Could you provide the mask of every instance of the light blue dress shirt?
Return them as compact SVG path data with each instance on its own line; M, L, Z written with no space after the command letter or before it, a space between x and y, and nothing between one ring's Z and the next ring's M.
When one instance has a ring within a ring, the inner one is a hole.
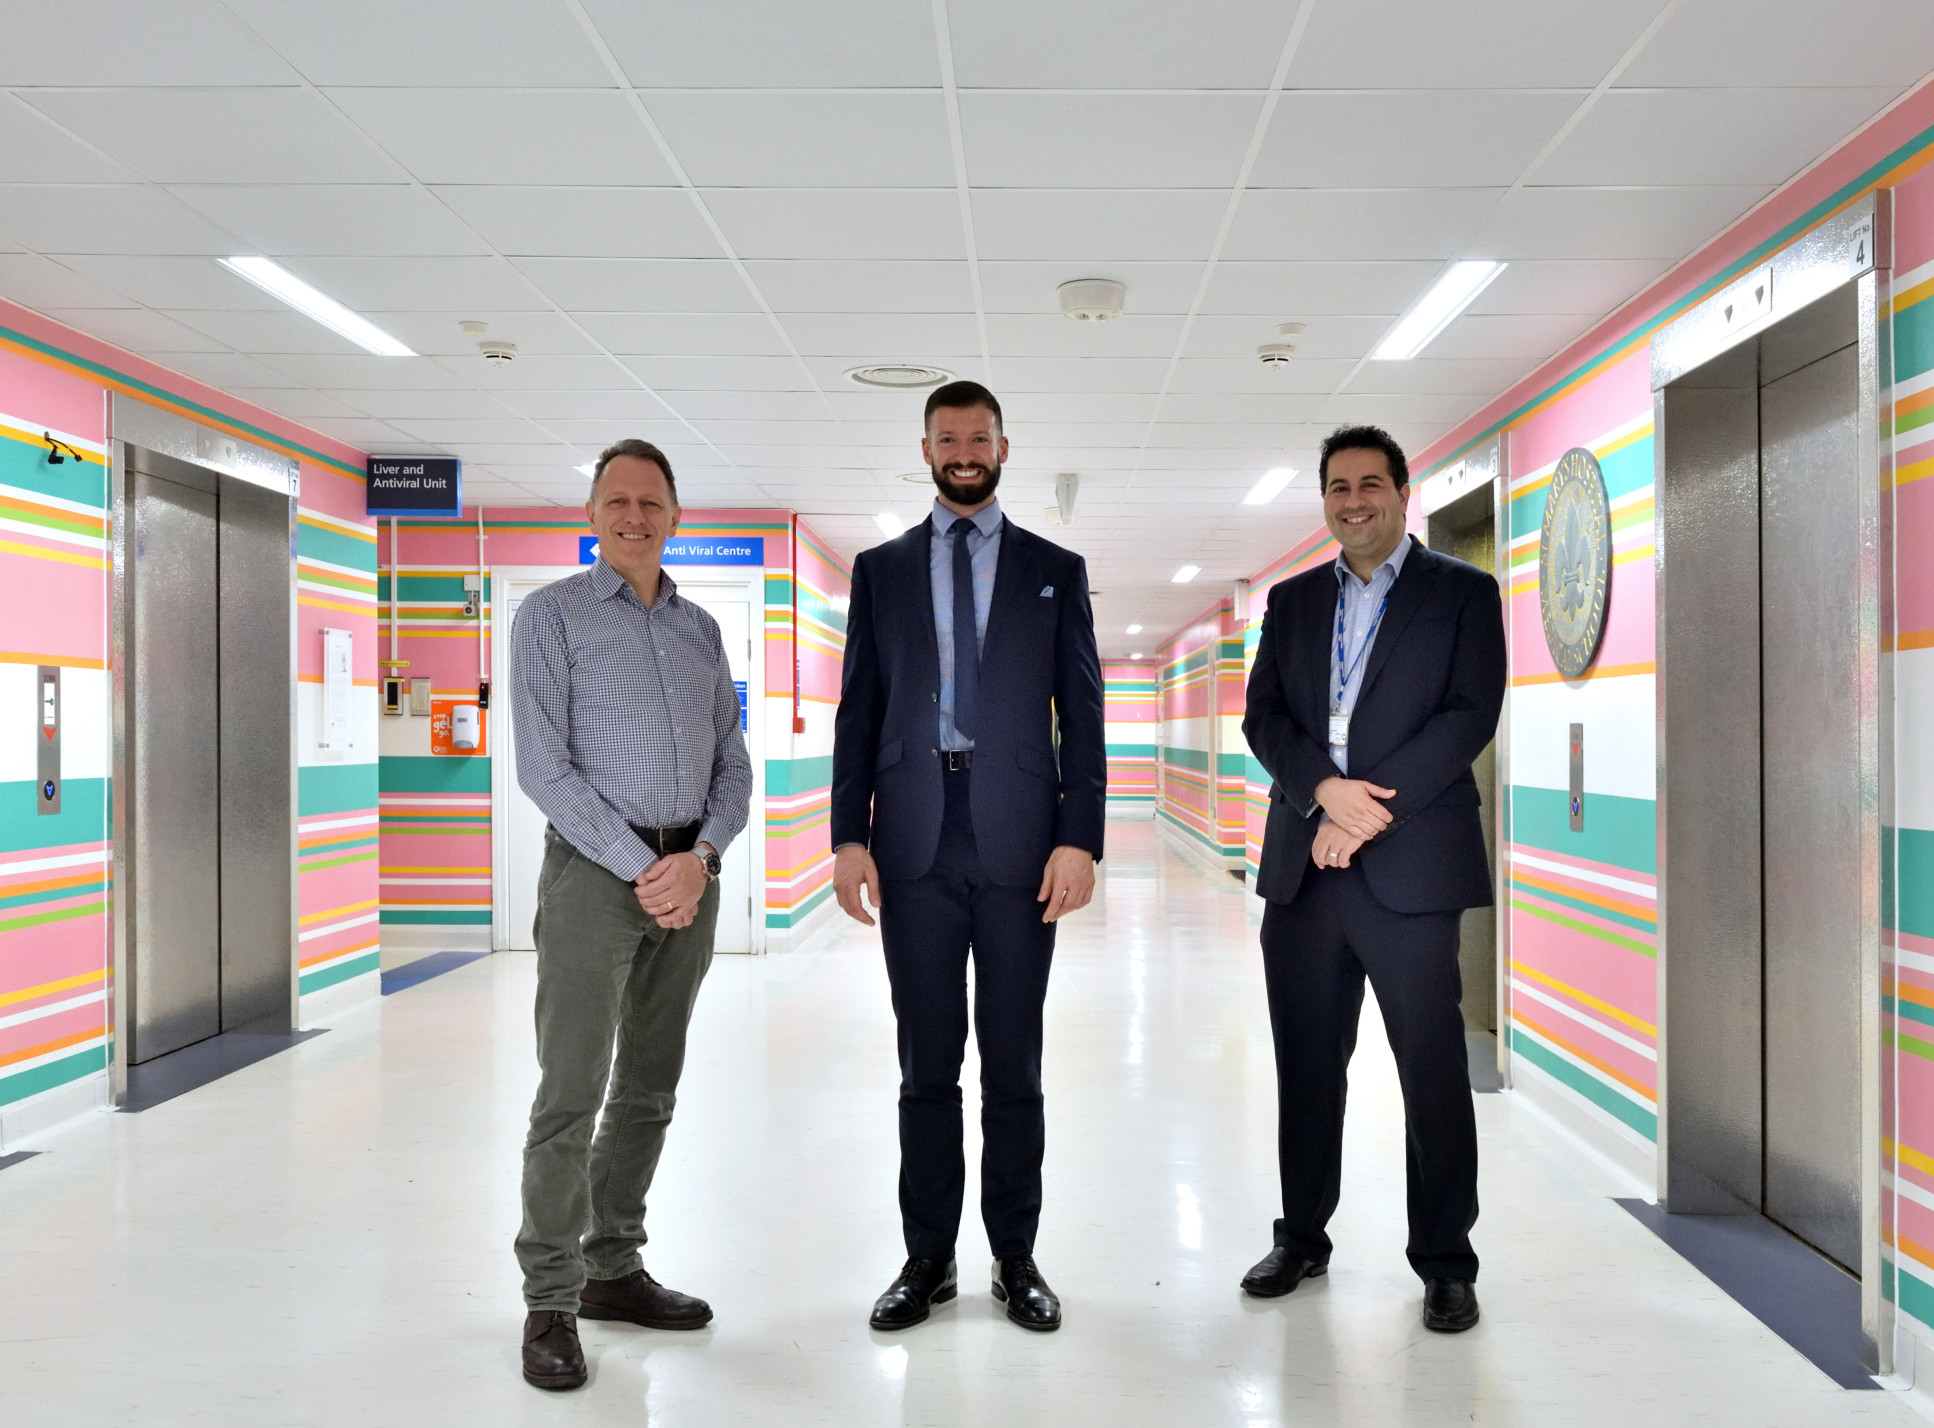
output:
M1406 533L1386 560L1375 569L1369 582L1359 579L1341 554L1334 563L1344 608L1343 660L1340 664L1333 622L1329 632L1330 652L1327 709L1352 715L1365 679L1377 631L1378 617L1385 598L1397 579L1414 538ZM1347 746L1331 745L1329 750L1332 760L1346 776L1349 772ZM1346 668L1352 669L1338 699L1337 688Z
M944 750L972 749L975 741L958 733L954 725L953 539L951 528L960 517L935 499L931 518L930 575L939 660L938 747ZM970 518L974 526L966 535L972 571L977 646L985 637L999 552L1002 513L997 499Z

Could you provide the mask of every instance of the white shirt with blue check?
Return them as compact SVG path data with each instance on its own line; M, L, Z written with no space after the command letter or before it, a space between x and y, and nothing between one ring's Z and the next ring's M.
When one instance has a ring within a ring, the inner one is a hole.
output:
M1405 533L1393 551L1374 571L1368 583L1358 578L1342 554L1334 562L1344 614L1340 656L1334 626L1330 631L1329 708L1333 713L1352 716L1364 682L1385 602L1401 571L1413 539ZM1349 773L1347 744L1330 744L1329 751L1333 762L1344 775Z
M722 853L747 824L754 778L741 726L741 706L716 621L707 610L679 595L674 581L661 571L657 600L649 607L618 572L600 558L591 568L535 591L521 603L512 629L512 704L519 786L576 849L625 881L635 881L657 857L633 829L702 825L697 839Z

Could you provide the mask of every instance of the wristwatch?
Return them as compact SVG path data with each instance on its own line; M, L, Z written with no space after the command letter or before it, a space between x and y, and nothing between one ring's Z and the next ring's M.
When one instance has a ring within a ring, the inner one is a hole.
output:
M700 843L692 851L701 861L709 879L716 879L720 876L722 865L718 853L708 844Z

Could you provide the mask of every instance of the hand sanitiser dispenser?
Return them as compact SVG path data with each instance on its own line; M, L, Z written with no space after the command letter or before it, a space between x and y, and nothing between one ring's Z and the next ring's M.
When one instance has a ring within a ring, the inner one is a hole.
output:
M480 712L476 705L469 704L458 704L452 710L452 744L458 750L476 750L480 743Z

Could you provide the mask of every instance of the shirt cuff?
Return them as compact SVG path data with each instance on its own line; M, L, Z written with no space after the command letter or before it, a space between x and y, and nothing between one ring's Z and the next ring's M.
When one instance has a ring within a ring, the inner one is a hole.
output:
M733 839L720 833L719 825L715 821L707 820L702 824L695 843L709 844L719 856L723 857Z
M658 858L635 834L630 834L629 846L622 846L610 852L600 863L610 872L628 882L635 882Z

